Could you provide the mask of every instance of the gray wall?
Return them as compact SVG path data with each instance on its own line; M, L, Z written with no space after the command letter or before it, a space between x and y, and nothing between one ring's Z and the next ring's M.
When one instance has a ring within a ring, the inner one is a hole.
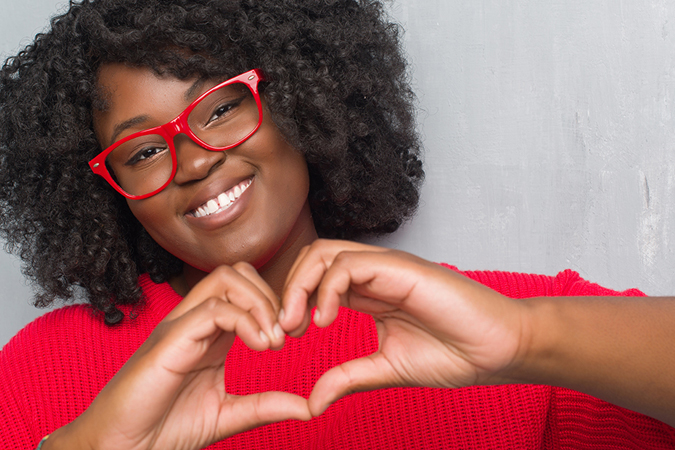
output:
M674 268L675 205L675 110L675 3L668 0L568 0L564 2L543 2L531 0L399 0L391 6L392 13L406 28L405 40L420 108L419 125L424 138L427 179L418 216L396 234L378 242L404 249L432 260L449 262L465 269L494 269L552 274L570 267L586 278L615 289L637 287L656 296L675 292ZM4 13L0 20L0 52L7 56L45 24L48 16L66 2L1 0ZM28 305L30 294L20 276L17 263L4 254L0 258L0 345L36 314Z
M43 29L48 23L48 19L56 12L61 10L68 2L61 0L32 0L28 1L6 0L0 0L0 58L4 62L5 58L16 53L31 41L35 34ZM15 258L0 250L0 317L0 347L4 344L26 324L46 312L32 306L31 302L33 293L21 274L19 261Z

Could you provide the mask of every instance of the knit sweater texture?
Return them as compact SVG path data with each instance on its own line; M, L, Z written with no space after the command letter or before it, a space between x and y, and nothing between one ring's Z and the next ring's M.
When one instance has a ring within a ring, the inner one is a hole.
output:
M268 425L236 435L213 445L209 449L599 449L675 449L675 429L659 421L568 389L533 385L507 385L454 389L396 388L353 394L338 401L322 415L307 422L289 421ZM123 323L111 327L104 324L101 316L85 305L73 305L53 311L35 320L15 336L0 353L0 447L15 449L34 449L41 437L76 419L165 316L181 299L168 284L155 284L144 274L138 279L146 297L141 306L126 308ZM316 381L325 371L343 362L370 354L378 349L377 331L370 316L342 308L334 324L322 330L312 325L302 338L287 338L283 350L259 352L248 349L238 338L227 356L224 382L228 392L241 395L272 390L281 390L308 397ZM459 272L512 298L547 296L644 295L636 290L615 292L581 279L577 273L567 270L554 277L502 272Z

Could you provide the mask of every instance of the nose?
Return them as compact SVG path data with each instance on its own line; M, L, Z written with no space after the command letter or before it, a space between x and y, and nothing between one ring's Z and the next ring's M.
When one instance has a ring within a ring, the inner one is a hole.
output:
M187 136L182 133L174 137L174 144L176 149L177 167L174 182L181 185L194 181L198 181L207 178L211 172L225 161L226 157L226 152L216 151L210 151L202 147Z

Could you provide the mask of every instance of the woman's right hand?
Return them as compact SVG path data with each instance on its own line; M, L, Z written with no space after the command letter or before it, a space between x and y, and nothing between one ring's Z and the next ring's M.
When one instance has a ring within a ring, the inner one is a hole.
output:
M248 347L256 350L277 349L283 346L286 337L277 322L279 299L250 264L238 263L232 266L219 267L197 284L183 300L156 328L146 341L110 381L86 411L72 423L56 431L43 445L43 449L74 448L146 450L151 449L200 449L234 434L265 424L290 419L309 420L311 416L306 399L289 393L268 392L245 396L230 395L225 391L224 362L237 334Z

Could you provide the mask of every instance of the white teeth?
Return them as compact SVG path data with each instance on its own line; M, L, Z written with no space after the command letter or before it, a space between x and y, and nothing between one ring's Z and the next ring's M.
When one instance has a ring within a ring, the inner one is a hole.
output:
M226 193L222 193L217 197L218 203L222 206L220 207L228 206L231 202L229 198Z
M213 214L215 212L219 209L219 203L214 200L209 200L207 203L207 207L209 214Z
M228 192L224 192L220 194L214 199L209 200L204 204L194 210L192 214L197 218L207 216L226 209L249 187L252 182L252 178L237 185Z

